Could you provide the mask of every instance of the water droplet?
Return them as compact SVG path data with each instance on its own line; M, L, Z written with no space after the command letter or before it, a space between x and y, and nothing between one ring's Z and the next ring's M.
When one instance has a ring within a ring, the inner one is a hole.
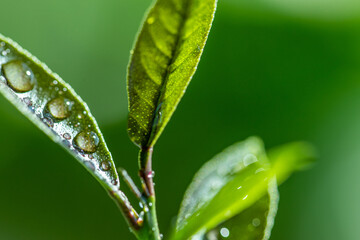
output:
M111 167L109 162L105 161L101 163L101 166L100 166L103 171L107 171L110 170L110 166Z
M63 136L66 140L70 140L71 139L71 135L68 133L64 133Z
M259 226L261 222L260 219L256 218L255 217L252 221L252 225L255 227L258 227Z
M163 234L160 233L160 239L163 239Z
M140 216L137 221L137 223L141 226L143 223L143 217ZM145 213L143 212L139 213L141 214Z
M6 56L7 56L8 52L5 50L4 49L1 53L1 55Z
M155 172L153 171L149 171L151 172L147 172L147 178L153 178L155 176Z
M4 47L5 46L5 42L1 42L0 45L0 47Z
M116 184L118 183L116 179L114 179L110 182L114 185L118 185Z
M32 90L34 86L34 82L33 75L30 69L22 62L18 60L14 60L7 63L3 65L3 70L5 77L7 80L8 84L14 91L19 92L26 92ZM30 72L30 75L26 74Z
M68 101L61 97L60 97L50 100L47 105L47 109L49 112L55 119L62 120L70 116L70 107L67 103Z
M94 159L94 156L91 154L89 154L88 157L90 159Z
M225 228L221 228L220 231L220 235L225 238L229 237L230 233L230 232L227 228L223 227Z
M154 17L150 17L147 19L147 23L150 25L154 23L155 22L155 18Z
M55 85L59 84L58 83L58 81L57 80L53 80L52 84Z
M139 202L140 209L141 208L145 207L144 206L142 202Z
M86 167L87 167L93 171L95 171L95 167L93 163L89 161L87 161L84 163Z
M75 137L74 141L74 145L78 147L81 150L88 153L92 153L95 152L97 147L99 143L99 139L95 132L81 132Z
M244 165L247 166L257 161L257 157L253 154L247 154L244 158Z
M82 114L78 114L77 117L78 119L82 119L83 115L82 117Z
M241 189L243 187L241 186L240 186L236 189Z
M75 103L69 100L66 100L65 103L67 106L71 108L73 105Z
M32 106L32 103L30 98L27 97L23 99L23 102L28 106Z
M144 212L148 212L149 210L149 209L146 205L144 208Z
M47 125L47 126L52 128L54 125L53 120L49 118L46 117L41 120Z
M149 205L151 208L153 204L150 202Z
M247 195L241 200L243 200L247 199L248 195Z

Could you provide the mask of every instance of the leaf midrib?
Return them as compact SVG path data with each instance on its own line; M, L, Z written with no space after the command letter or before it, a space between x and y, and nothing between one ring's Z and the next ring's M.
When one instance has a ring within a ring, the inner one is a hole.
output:
M154 127L154 123L158 113L157 109L160 103L160 101L162 97L165 90L165 87L171 73L170 68L174 62L176 53L179 48L179 43L184 30L184 26L186 21L189 14L189 10L190 2L193 0L187 0L185 7L184 15L183 13L182 16L182 20L178 30L179 33L176 38L175 47L172 53L172 55L171 60L170 60L166 70L166 74L164 77L164 81L160 89L159 94L157 98L155 108L156 106L156 110L154 111L152 119L150 123L151 127L151 129L149 137L147 141L146 147L151 147L151 142L153 139L153 137L156 133L157 128L158 130L158 125ZM174 8L176 9L176 7L174 4Z

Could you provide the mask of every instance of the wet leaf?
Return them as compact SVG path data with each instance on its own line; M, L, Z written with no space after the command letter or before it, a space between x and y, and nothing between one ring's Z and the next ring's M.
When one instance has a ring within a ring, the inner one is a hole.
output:
M97 124L88 107L69 85L62 80L59 76L51 71L48 67L33 56L10 39L0 35L0 92L4 96L21 112L54 141L60 145L73 155L85 168L91 172L104 187L110 190L115 190L119 188L119 180L112 157L108 149Z
M203 234L216 227L221 223L235 216L245 208L250 206L264 194L269 186L269 180L265 181L264 175L261 173L270 167L266 156L262 141L254 136L244 141L237 143L226 149L204 165L195 176L185 195L179 214L177 221L177 231L175 239L187 239L196 234L198 239L202 239ZM252 183L253 175L260 176L261 195L256 199L255 194L249 195L249 188ZM221 203L216 201L213 207L211 203L219 197L223 198L224 190L228 191L228 199ZM235 202L243 208L239 210L232 206ZM276 184L272 184L270 190L274 192L272 188L277 188ZM235 196L238 192L242 196Z
M279 184L294 171L299 169L299 166L304 166L314 155L312 149L309 145L295 143L281 147L273 151L271 165L267 159L263 145L260 139L252 137L242 142L236 144L230 147L218 155L212 160L205 164L195 176L185 195L178 217L176 230L173 239L203 239L206 233L211 234L212 230L217 227L222 223L230 223L228 230L237 225L239 230L246 228L250 222L249 218L257 218L263 222L262 228L263 232L252 233L247 231L247 235L241 235L234 239L268 239L273 223L273 219L276 214L277 204L275 176L279 179ZM261 202L267 191L271 196L268 207L270 211L266 220L256 217L259 213L258 211L266 208ZM246 209L253 207L253 212L249 212L242 215ZM238 218L241 222L235 223Z
M141 147L153 146L170 119L196 70L211 27L216 7L217 0L158 0L148 14L140 32L130 61L128 72L128 88L129 104L128 133L133 142Z
M272 181L269 187L267 194L250 207L246 209L242 212L236 216L228 220L206 234L205 239L210 240L218 239L239 240L268 240L270 237L272 228L274 224L278 206L279 194L277 190L277 185L275 181Z

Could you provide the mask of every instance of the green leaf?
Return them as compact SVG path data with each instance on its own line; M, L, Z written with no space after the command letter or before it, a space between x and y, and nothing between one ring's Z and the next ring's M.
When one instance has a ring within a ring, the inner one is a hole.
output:
M204 165L195 176L186 193L178 216L175 239L187 239L196 234L198 238L221 223L235 216L243 210L252 205L264 195L268 188L270 193L277 192L273 179L271 186L268 178L262 173L268 170L270 166L266 157L262 141L254 136L244 141L237 143L226 149ZM259 183L257 187L257 192L251 194L254 178Z
M315 148L310 144L306 142L292 142L269 150L268 155L272 166L272 170L274 174L276 174L278 185L282 184L292 173L294 171L306 170L312 166L315 162L317 158L317 152Z
M278 206L279 194L277 190L277 185L275 181L272 181L269 187L267 194L250 207L244 210L243 212L221 224L213 230L210 231L206 236L208 240L218 239L239 240L267 240L270 238L271 232L273 226L277 211Z
M129 107L128 132L132 141L140 147L149 147L153 146L170 119L196 70L210 30L214 16L217 0L158 0L148 13L137 39L130 62L128 72L128 87Z
M58 75L54 73L44 64L10 39L0 35L0 93L4 95L11 103L40 129L54 141L60 145L73 155L84 167L92 173L103 186L109 190L116 191L120 187L119 178L111 155L107 147L99 128L88 107L69 85L64 82Z
M248 215L242 215L243 211L252 206L257 209L260 203L259 201L267 192L273 196L269 206L271 212L267 217L266 223L262 227L264 230L263 234L258 233L259 238L250 238L253 233L235 239L268 239L276 212L277 198L275 194L276 191L275 176L277 176L281 184L294 170L298 170L300 166L304 166L313 155L310 145L302 143L296 143L284 146L272 151L273 160L271 166L268 162L262 142L257 138L252 137L242 142L236 144L230 147L218 155L212 160L205 164L195 176L193 181L187 191L184 198L177 221L176 231L173 239L202 239L202 236L218 226L221 223L230 219L229 223L236 224L239 230L243 229L250 223L249 217L255 216L258 212L253 212ZM245 220L242 222L236 223L236 219Z

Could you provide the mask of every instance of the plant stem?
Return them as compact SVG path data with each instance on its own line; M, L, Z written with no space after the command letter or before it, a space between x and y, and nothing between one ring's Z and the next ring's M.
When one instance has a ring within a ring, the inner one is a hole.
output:
M137 187L133 180L132 179L128 174L126 170L122 168L118 168L118 170L123 178L126 184L127 184L129 188L137 198L139 200L141 200L142 196L141 192L140 191Z
M155 201L156 203L154 185L153 181L154 173L152 169L152 158L153 148L151 147L141 149L139 156L139 162L140 168L139 175L141 179L144 192L143 196L145 205L144 208L144 228L147 233L148 237L145 239L154 240L160 240L161 238L157 218Z
M139 236L139 231L141 228L141 223L139 216L135 210L131 205L127 198L123 192L119 190L113 191L115 190L111 190L110 189L109 194L113 199L118 206L122 213L130 228L130 229L138 238L139 240L138 234Z
M155 196L154 186L153 181L154 173L152 169L152 158L153 148L152 147L148 148L141 149L139 156L139 161L140 169L139 174L141 179L143 183L143 188L145 192L145 193L148 197L153 196Z

